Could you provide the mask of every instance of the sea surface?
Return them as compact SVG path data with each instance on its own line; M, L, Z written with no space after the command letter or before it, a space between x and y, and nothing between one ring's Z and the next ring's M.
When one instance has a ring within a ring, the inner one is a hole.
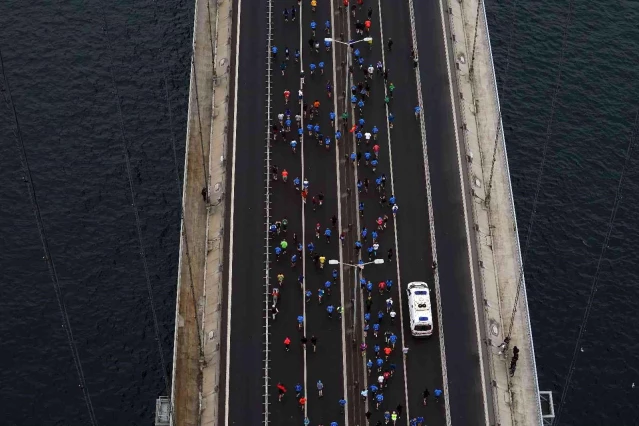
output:
M180 182L183 168L193 17L193 1L16 1L0 1L0 40L4 77L0 76L0 306L0 399L2 403L2 425L90 425L42 246L28 190L21 146L25 149L42 219L97 419L102 425L141 425L153 422L155 398L165 392L164 374L170 375L179 235ZM593 284L597 285L561 413L561 425L639 425L639 374L639 213L639 152L631 159L621 189L622 198L596 282L595 278L639 101L639 3L626 1L573 2L572 18L567 22L569 1L487 1L487 7L522 244L526 243L544 146L546 155L525 268L541 390L552 390L558 407ZM123 146L128 150L133 179L132 183L149 273L148 282L143 265ZM163 355L159 353L147 284L151 284ZM561 65L563 32L568 32Z
M621 199L605 254L602 250L609 229L618 186L639 105L639 1L502 1L488 0L487 10L502 108L522 250L527 240L544 146L546 154L525 267L526 281L540 385L541 390L553 391L556 411L561 410L560 425L639 425L639 212L639 148L636 142L621 188ZM561 407L560 403L573 357L579 330L583 326L584 332L577 349L571 382ZM587 322L582 322L594 284L596 288Z
M152 425L157 395L166 394L163 369L171 375L181 196L176 176L182 179L193 19L193 1L160 1L0 0L0 48L13 104L6 102L10 94L1 75L0 111L0 385L1 425L90 425L48 269L30 199L11 104L15 109L48 241L96 416L100 425ZM137 204L165 365L161 365L125 162L123 139L129 154L135 200ZM122 113L120 117L110 70L112 68ZM173 140L178 148L174 157Z

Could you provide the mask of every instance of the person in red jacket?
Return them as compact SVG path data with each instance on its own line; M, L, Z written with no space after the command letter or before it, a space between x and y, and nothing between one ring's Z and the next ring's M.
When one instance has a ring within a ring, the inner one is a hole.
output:
M290 345L291 341L289 337L287 337L284 339L284 343L286 351L289 351L290 347ZM278 386L279 388L279 385Z
M283 385L283 384L279 382L277 383L278 395L278 401L281 402L284 395L287 391L287 390Z

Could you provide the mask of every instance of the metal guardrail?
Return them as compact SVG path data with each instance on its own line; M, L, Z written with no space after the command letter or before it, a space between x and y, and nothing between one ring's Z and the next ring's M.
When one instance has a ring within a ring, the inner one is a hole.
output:
M209 139L209 147L208 178L207 187L209 200L207 206L206 234L204 262L203 289L202 297L206 300L207 294L207 285L213 284L220 295L219 300L222 300L224 256L224 223L220 228L217 237L210 238L209 228L211 209L221 205L223 218L225 207L223 203L226 185L226 173L223 169L218 182L213 182L215 162L219 160L219 167L223 168L226 162L228 143L228 134L229 100L228 90L231 86L227 86L224 100L224 111L221 116L226 118L222 135L222 155L218 160L212 155L215 131L219 129L214 125L214 121L218 115L215 106L218 99L218 87L221 78L229 75L229 65L227 64L226 72L221 75L217 75L219 37L220 5L225 0L207 0L207 9L211 20L209 5L212 1L216 1L215 22L215 35L210 34L213 43L212 60L212 76L213 80L211 100L211 115ZM213 250L217 250L219 254L217 265L218 278L216 283L207 283L208 269L208 253ZM205 323L207 302L202 305L200 339L204 342L206 338ZM200 420L202 411L206 408L202 405L204 398L201 381L199 384ZM214 388L219 390L220 370L221 366L219 365L214 373L216 382ZM228 19L232 21L233 3L229 3L229 12ZM213 352L219 352L221 347L219 341ZM229 31L229 37L226 41L227 45L231 44L231 31ZM213 311L222 311L219 303ZM215 333L221 340L222 334L216 329ZM211 408L217 412L219 402ZM204 359L204 364L208 363L211 359ZM217 198L213 199L214 192Z
M517 252L518 272L521 273L523 263L520 248L520 243L517 224L512 187L508 162L506 146L501 115L501 111L493 57L485 5L483 1L481 7L482 11L480 17L483 20L489 52L493 87L495 95L496 105L499 116L499 127L498 129L501 146L503 150L503 160L508 177L508 195L510 202L510 211L513 222L513 229L517 244ZM537 374L531 326L527 300L525 281L522 272L521 276L524 299L521 302L523 306L522 314L525 313L527 320L527 333L531 348L530 354L529 354L533 371L535 394L539 394L538 378ZM493 398L495 410L496 424L500 424L500 415L497 400L498 396L493 393ZM494 377L495 371L495 365L491 356L489 363L491 376ZM465 147L467 152L471 152L469 147L465 129L464 128L463 137ZM481 276L482 288L485 288L485 283L484 268L480 268ZM461 87L459 73L455 71L455 76L458 88ZM449 13L449 22L451 29L455 28L451 13ZM462 122L466 124L465 112L463 106L461 109ZM541 407L537 402L537 409L540 420L542 418ZM477 222L475 208L471 208L472 213L475 224ZM478 244L479 258L483 258L481 244ZM469 178L472 182L474 176L470 167L468 171ZM463 9L463 4L460 0L460 5ZM461 94L457 94L461 99ZM466 50L468 53L468 45ZM464 39L466 43L465 35Z
M171 426L176 422L175 413L176 370L178 355L178 346L180 326L180 313L179 309L180 305L180 293L182 284L181 280L182 268L182 262L178 261L178 273L176 296L176 305L174 325L173 360L172 367L171 392L170 401L171 412L170 421ZM184 211L188 178L189 153L188 146L188 142L190 139L190 126L187 125L186 141L187 145L185 152L185 156L184 173L182 183L182 190L183 190L181 207L182 213ZM195 0L194 19L194 25L192 43L191 76L194 74L194 66L193 57L195 50L196 29L198 4L198 0ZM183 237L184 233L184 215L182 214L179 251L178 259L182 258L185 241ZM192 99L195 91L191 89L193 77L191 77L188 103L187 121L191 114Z
M467 121L463 104L463 96L458 93L460 107L459 109L463 125L462 138L466 153L472 152L469 146L466 125ZM491 392L493 409L493 414L495 418L495 424L501 424L498 400L498 396L495 392ZM488 356L489 374L491 378L495 378L495 367L492 356ZM480 266L480 283L483 295L485 292L485 269ZM474 200L470 210L471 212L474 225L478 222ZM478 251L478 261L484 259L484 255L482 249L482 244L475 244ZM458 90L460 90L461 84L459 73L456 68L453 73L455 76ZM455 28L452 16L450 5L449 6L448 14L450 28L453 29ZM474 176L470 167L468 169L468 177L471 188ZM469 52L464 30L464 44L466 44L466 52ZM457 41L453 32L453 53L455 44ZM484 304L484 314L487 315L487 308ZM463 4L460 0L460 6L463 11ZM453 62L457 63L457 58L455 57Z
M178 356L178 343L180 335L180 313L179 308L180 304L181 274L182 263L179 261L178 268L174 341L172 372L172 386L170 400L170 425L177 424L178 420L175 416L176 367ZM186 192L188 185L189 152L188 145L190 138L190 126L187 126L185 161L183 181L182 213L185 209ZM191 68L191 76L195 73L195 56L198 15L198 0L195 0L194 11L194 23L192 43ZM215 68L217 56L218 39L219 5L223 0L206 0L215 1L218 6L215 19L216 23L215 30L216 30L215 45L212 55L214 78L221 78L215 75ZM220 195L211 206L218 206L223 201L226 178L224 173L220 182L215 183L214 188L219 188ZM187 118L191 116L192 112L193 98L195 94L194 81L191 77L189 94ZM206 239L205 246L205 258L210 249L210 243L217 243L218 250L222 250L222 240L221 236L212 240ZM182 259L182 252L186 243L184 237L184 216L182 216L180 238L179 259ZM215 106L216 81L214 81L212 100L211 120L216 117ZM227 153L228 141L228 130L225 124L223 139L223 152ZM206 260L205 262L203 292L206 293ZM208 167L210 171L215 161L210 154ZM209 173L207 185L210 197L211 180L211 173ZM204 321L202 320L202 329L197 332L201 334L200 338L204 339ZM200 411L202 408L201 383L197 385L200 389ZM228 94L225 101L226 115L228 117ZM223 264L222 256L219 257L218 268L222 268ZM231 4L228 18L232 19L233 8ZM226 161L223 155L219 160L222 166ZM213 121L211 121L211 136L213 129ZM206 313L202 308L202 319ZM231 43L230 35L227 43ZM208 219L207 221L207 237L208 235ZM212 143L212 136L208 142ZM227 76L230 71L227 67ZM220 275L220 286L222 279Z
M415 68L415 73L418 101L420 109L420 129L424 162L428 212L432 255L433 264L437 265L437 248L434 221L434 216L427 147L427 137L425 127L425 112L422 94L422 88L419 62ZM442 377L443 381L446 424L450 426L452 424L450 408L447 367L443 320L440 284L438 268L433 268L433 278L435 287L436 307L438 318L438 329L440 348L440 355L442 370ZM408 0L412 43L417 58L419 58L416 30L416 26L413 0Z
M462 138L466 153L472 152L468 142L466 126L466 112L463 105L464 100L460 92L458 93L460 106L459 110L460 112L463 125ZM501 424L501 415L499 411L499 395L495 392L491 392L493 409L493 414L495 418L495 424ZM479 267L480 277L480 282L482 294L486 294L486 283L485 268ZM493 357L488 356L489 374L491 378L495 378L495 365ZM476 208L475 209L474 200L470 210L473 217L473 223L478 223ZM484 257L481 243L475 245L478 252L478 260L481 261ZM455 28L453 20L450 5L449 7L448 19L451 30ZM468 179L472 189L474 175L471 168L469 166L468 171ZM459 76L459 72L455 71L455 79L457 82L457 88L460 89L461 83ZM469 52L465 29L463 30L464 36L464 43L466 46L466 52ZM488 315L487 307L484 303L484 315ZM460 0L460 6L463 12L463 4ZM454 58L456 64L458 58ZM452 42L457 43L456 39ZM456 35L452 34L453 38Z
M267 0L267 22L268 30L267 34L266 67L266 88L265 141L265 162L264 166L265 184L265 196L264 200L265 218L265 246L264 269L264 326L263 341L264 345L263 374L263 425L268 426L270 422L270 409L269 404L270 394L269 390L270 382L270 325L269 321L271 313L269 309L270 295L270 275L271 271L270 262L271 247L270 240L270 232L271 218L270 214L271 204L271 135L270 131L271 127L271 115L272 111L271 100L271 84L272 66L271 51L273 39L273 0ZM240 37L239 33L235 36Z
M509 166L501 113L499 113L499 127L500 139L503 151L503 159L508 179L508 194L510 202L510 209L513 222L513 230L517 244L517 251L518 271L521 275L522 286L521 288L524 298L520 300L527 319L527 333L531 348L529 354L533 371L535 395L539 395L539 389L536 363L530 317L527 300L527 295L524 275L522 270L523 264L521 253L518 227L514 203L514 198L512 190L512 184ZM491 70L493 81L497 111L501 111L492 50L486 13L485 2L482 5L482 19L484 23L490 58ZM539 419L542 418L541 406L538 399L536 403Z

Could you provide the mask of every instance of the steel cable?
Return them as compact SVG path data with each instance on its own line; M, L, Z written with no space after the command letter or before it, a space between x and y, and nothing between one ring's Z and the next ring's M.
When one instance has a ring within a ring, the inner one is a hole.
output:
M615 197L610 217L608 223L607 230L598 260L590 292L575 344L571 361L562 391L561 397L553 424L555 426L559 425L560 419L569 389L572 378L575 368L577 357L580 352L580 346L591 311L592 306L599 282L600 271L602 262L605 257L617 214L622 198L622 186L625 174L629 166L631 158L633 146L636 139L637 129L639 122L639 109L636 114L630 139L625 154L625 159L616 190Z
M93 426L98 424L91 398L86 382L78 349L75 340L65 302L64 301L55 264L49 249L48 241L42 218L41 213L24 143L18 117L12 97L9 83L5 72L4 61L1 48L0 50L0 65L4 82L4 90L2 90L5 102L13 115L14 123L14 134L20 153L21 164L25 178L25 182L27 186L32 207L36 221L44 255L56 296L58 306L63 322L62 326L65 331L69 347L77 374L80 382L79 386L82 391L83 396L87 409L90 421Z

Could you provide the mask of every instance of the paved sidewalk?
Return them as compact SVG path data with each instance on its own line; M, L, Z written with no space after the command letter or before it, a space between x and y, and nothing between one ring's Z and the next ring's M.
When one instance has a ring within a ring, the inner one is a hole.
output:
M215 53L214 57L213 116L210 132L209 179L209 201L207 225L207 251L205 269L204 292L205 301L202 328L204 336L204 359L201 410L201 425L213 426L221 423L218 417L221 357L220 353L222 333L221 317L223 301L223 253L225 205L224 199L226 159L228 143L229 104L232 25L232 0L218 0L216 11L216 35L213 41Z
M498 347L508 334L517 294L521 257L505 145L501 129L491 50L483 3L478 10L478 0L449 0L444 2L450 21L457 69L455 73L461 113L459 125L467 127L463 133L468 172L473 194L473 218L484 299L485 328L489 373L493 389L494 424L505 426L512 425L541 425L536 369L525 287L522 286L512 327L510 349L506 355L501 355ZM514 345L521 350L513 378L508 372ZM477 33L472 74L470 68L477 22ZM485 203L490 185L490 204ZM492 183L490 178L495 157Z
M218 389L220 373L220 358L223 237L226 141L228 113L229 73L231 44L232 4L230 0L195 0L194 31L185 162L182 229L181 233L172 388L172 425L217 425ZM206 202L202 193L203 188L208 188Z

